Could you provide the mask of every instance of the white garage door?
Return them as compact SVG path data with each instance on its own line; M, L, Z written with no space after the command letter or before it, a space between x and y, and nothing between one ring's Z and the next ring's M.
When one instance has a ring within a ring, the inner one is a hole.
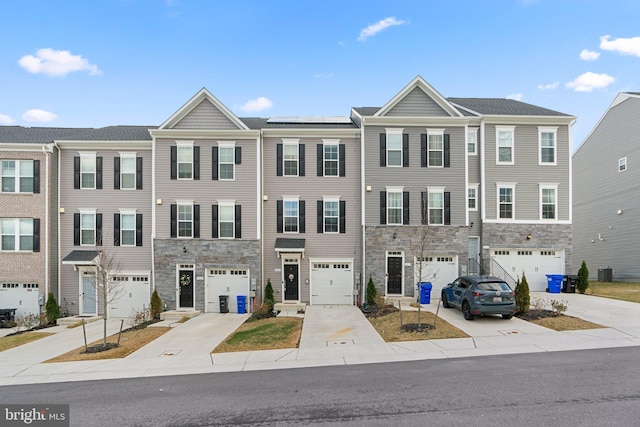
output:
M149 308L151 295L149 275L123 275L115 278L120 282L119 295L109 306L109 313L111 317L134 317L136 313Z
M3 283L0 289L0 308L16 308L15 317L23 316L29 314L39 314L40 308L38 299L39 289L39 285L36 283Z
M565 255L564 250L529 250L505 249L503 250L492 250L492 255L495 261L510 275L515 279L522 277L523 272L525 272L530 291L545 291L547 287L547 274L565 274Z
M217 312L221 312L220 307L220 295L228 295L228 306L229 312L234 313L238 312L237 296L245 296L245 310L249 313L249 287L250 283L249 276L249 271L245 269L207 269L207 283L206 288L207 292L206 299L207 297L206 312L210 313Z
M311 260L311 296L310 303L314 305L353 305L353 276L352 261L322 261L322 262Z
M440 299L441 291L447 284L452 282L458 275L458 259L457 255L448 255L444 254L440 255L435 254L422 257L422 275L419 274L420 268L420 262L419 258L414 258L414 270L415 274L414 281L414 285L420 282L429 282L432 284L431 299ZM419 288L418 290L416 295L419 295Z

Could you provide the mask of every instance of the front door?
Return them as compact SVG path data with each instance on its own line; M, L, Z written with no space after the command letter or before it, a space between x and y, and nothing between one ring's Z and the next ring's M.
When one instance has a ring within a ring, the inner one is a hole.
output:
M97 300L96 277L91 274L84 272L83 274L87 274L82 276L82 310L81 314L84 315L93 316L97 314Z
M191 270L179 270L179 308L193 308L194 306L193 295L194 297L194 272Z
M402 294L402 278L403 270L402 266L403 262L401 256L389 256L387 259L387 294Z
M298 264L284 264L284 279L285 283L284 298L285 301L298 301L299 297L298 286L299 288L298 277L299 268Z

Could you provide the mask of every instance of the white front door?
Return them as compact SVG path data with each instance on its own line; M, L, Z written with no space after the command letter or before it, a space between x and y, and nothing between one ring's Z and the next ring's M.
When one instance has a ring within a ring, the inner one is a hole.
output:
M93 316L97 314L97 297L98 293L97 290L95 273L90 270L80 270L81 279L80 290L81 294L80 303L81 301L80 315L87 316Z

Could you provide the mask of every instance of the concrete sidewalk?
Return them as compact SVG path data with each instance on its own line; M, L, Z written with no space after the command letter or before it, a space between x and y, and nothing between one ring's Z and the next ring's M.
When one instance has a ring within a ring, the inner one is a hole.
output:
M439 308L439 316L468 334L470 338L385 343L357 307L331 306L308 306L306 314L299 348L276 350L210 354L212 349L245 321L247 315L225 314L203 314L175 327L163 336L123 359L58 363L40 363L46 359L78 347L82 331L70 330L0 353L0 385L55 382L257 370L300 368L307 367L450 358L476 356L636 346L640 346L640 319L634 317L640 307L638 304L582 295L532 293L532 298L539 298L567 300L570 304L567 313L606 326L602 329L556 332L516 318L506 320L499 317L480 317L473 321L465 321L459 310ZM92 336L100 336L102 321L90 328ZM438 300L432 300L431 304L423 306L425 310L436 311ZM109 326L115 332L120 323L115 321Z

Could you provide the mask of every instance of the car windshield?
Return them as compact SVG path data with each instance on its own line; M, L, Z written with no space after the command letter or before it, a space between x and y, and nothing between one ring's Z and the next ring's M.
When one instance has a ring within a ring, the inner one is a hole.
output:
M480 290L489 291L509 291L510 289L508 285L504 282L482 282L477 284L477 288Z

